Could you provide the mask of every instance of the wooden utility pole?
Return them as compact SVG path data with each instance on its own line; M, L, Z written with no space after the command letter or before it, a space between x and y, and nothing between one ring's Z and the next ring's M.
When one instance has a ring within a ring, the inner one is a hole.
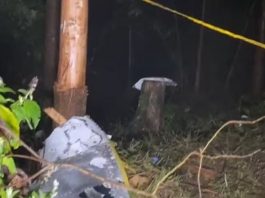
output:
M54 105L57 110L67 119L75 115L84 115L86 112L87 95L86 76L87 52L87 45L88 23L88 0L61 0L61 11L60 34L59 59L59 64L58 68L57 81L54 86Z

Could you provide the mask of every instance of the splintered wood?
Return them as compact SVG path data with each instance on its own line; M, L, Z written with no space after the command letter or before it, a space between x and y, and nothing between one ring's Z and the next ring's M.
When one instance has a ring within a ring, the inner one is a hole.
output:
M51 107L47 108L45 108L44 111L56 124L60 125L65 123L66 122L66 118L63 116L57 111L53 108Z

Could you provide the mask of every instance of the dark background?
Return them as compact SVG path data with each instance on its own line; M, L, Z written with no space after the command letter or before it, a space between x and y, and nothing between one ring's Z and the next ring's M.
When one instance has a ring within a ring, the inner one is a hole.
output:
M88 113L100 123L107 123L117 120L128 118L133 112L137 103L139 93L130 87L140 78L148 76L161 76L168 77L176 81L180 86L170 91L168 98L177 103L181 100L191 101L201 97L206 98L207 103L211 103L217 100L235 102L240 96L251 92L252 72L256 47L243 42L234 61L234 58L240 41L228 37L209 30L204 29L204 37L202 55L202 79L199 97L192 97L196 69L200 26L170 13L136 0L90 0L89 35L88 65L87 72L89 92L88 103ZM41 81L49 81L42 78L43 66L45 6L46 1L37 0L11 1L1 0L0 13L0 74L9 85L15 87L26 86L32 77L36 75L40 76ZM258 20L261 14L261 0L206 0L205 15L205 21L253 39L258 39ZM175 0L159 1L176 10L197 18L201 18L202 1L194 0L179 1ZM234 68L228 89L223 88L228 74L232 64ZM42 101L42 87L39 88L38 99ZM129 56L132 60L129 65ZM131 30L131 41L129 36Z

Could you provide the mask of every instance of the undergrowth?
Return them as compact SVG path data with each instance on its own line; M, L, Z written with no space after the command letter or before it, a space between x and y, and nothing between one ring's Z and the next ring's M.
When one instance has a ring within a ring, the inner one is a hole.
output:
M233 111L226 112L222 111L213 113L196 114L190 107L185 107L171 104L166 106L165 111L165 122L164 129L159 136L154 136L151 138L132 139L125 145L124 140L119 145L119 152L128 165L128 173L131 185L136 188L150 192L153 191L158 181L166 175L176 164L180 163L187 154L202 147L220 126L231 117L231 113L240 117L240 113L237 106ZM250 157L234 159L229 157L216 160L205 159L201 171L201 187L203 197L264 197L265 175L265 139L264 132L265 126L262 122L251 126L237 125L229 126L222 131L216 138L207 151L207 155L215 156L222 155L231 155L242 156L259 149L261 151ZM167 179L160 187L158 193L160 198L181 197L186 198L198 196L198 187L196 178L199 164L199 157L192 157L178 170ZM253 119L265 114L264 101L244 108L248 108L248 119ZM126 126L119 124L118 131L126 131Z

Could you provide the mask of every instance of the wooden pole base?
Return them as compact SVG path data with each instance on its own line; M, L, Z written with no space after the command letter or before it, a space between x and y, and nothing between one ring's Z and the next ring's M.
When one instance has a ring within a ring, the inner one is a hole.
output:
M61 89L55 83L54 90L54 105L55 109L67 119L68 119L73 116L84 116L86 113L87 96L88 96L87 86L85 86L81 88Z

